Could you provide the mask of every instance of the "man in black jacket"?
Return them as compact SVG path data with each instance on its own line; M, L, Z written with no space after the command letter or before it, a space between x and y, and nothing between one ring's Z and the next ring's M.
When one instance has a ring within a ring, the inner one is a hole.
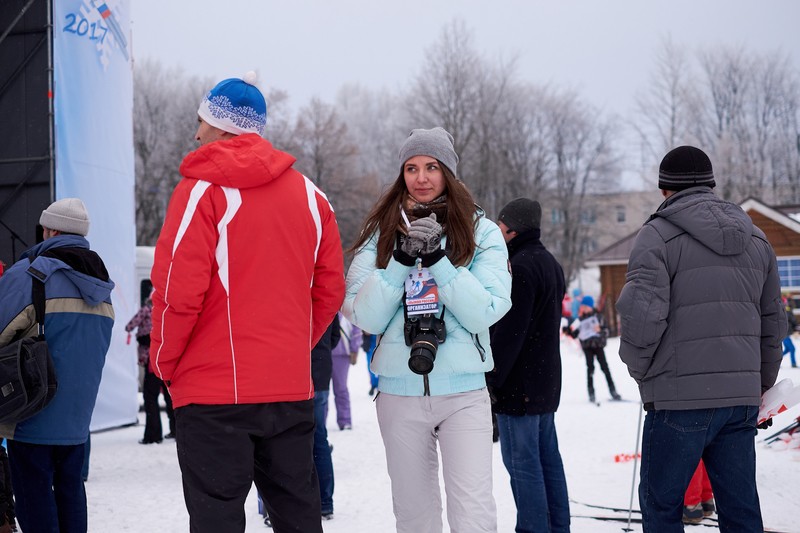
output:
M541 206L537 201L519 197L507 204L499 213L498 224L507 243L512 274L512 308L493 328L490 340L496 367L486 375L497 420L503 460L511 478L511 485L517 509L516 532L568 532L570 520L567 487L554 424L554 415L559 405L561 388L560 331L562 301L565 294L565 281L562 268L540 241Z

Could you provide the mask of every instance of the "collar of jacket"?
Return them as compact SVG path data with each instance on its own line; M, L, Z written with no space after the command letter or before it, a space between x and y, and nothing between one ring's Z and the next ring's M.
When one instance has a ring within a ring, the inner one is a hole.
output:
M663 201L657 209L656 212L651 215L649 221L658 216L658 213L673 203L698 194L710 194L715 195L712 188L705 186L697 186L678 191Z
M512 254L527 244L532 243L540 243L541 231L540 229L533 229L520 233L507 243L509 254Z
M89 241L83 236L67 234L68 235L59 235L43 241L33 246L24 252L20 257L20 259L36 257L49 250L61 247L68 247L89 249Z

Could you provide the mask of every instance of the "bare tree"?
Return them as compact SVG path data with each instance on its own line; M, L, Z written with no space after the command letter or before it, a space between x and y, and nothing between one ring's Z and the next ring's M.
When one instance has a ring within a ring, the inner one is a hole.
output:
M642 159L652 165L668 150L679 144L694 144L708 152L714 164L719 192L724 198L739 201L751 196L774 203L799 201L800 152L798 148L798 111L800 100L796 71L791 68L787 56L777 53L755 54L740 47L701 50L695 57L696 63L692 62L685 51L666 40L659 54L658 65L648 89L637 98L637 121L633 126L640 136Z
M408 134L406 113L401 97L386 90L373 91L357 84L346 84L337 92L336 107L347 126L349 137L358 148L358 167L366 174L371 174L378 177L381 183L393 182L399 174L400 166L398 159L398 149Z
M297 168L313 181L325 192L335 209L343 243L353 242L364 215L377 196L377 180L374 174L361 172L357 165L358 159L358 149L349 136L347 126L340 118L334 106L325 103L318 99L313 99L310 103L300 111L293 133L293 143L296 147Z
M483 80L483 73L480 67L483 62L474 45L473 31L468 30L463 20L453 20L442 32L437 42L425 51L426 60L416 78L416 82L407 100L409 115L415 127L441 126L453 135L456 153L461 154L466 153L475 134L475 117L481 105L480 90Z
M352 160L356 153L356 147L346 138L347 127L339 117L332 105L324 103L315 97L308 105L301 110L294 132L294 140L299 146L299 153L295 154L298 159L299 168L311 178L320 188L330 188L330 182L335 173L341 173L346 163Z
M793 162L797 161L798 107L800 100L795 72L790 69L788 59L777 53L761 55L746 52L740 48L723 48L701 54L700 61L705 77L704 95L706 108L712 110L711 119L698 124L698 137L711 152L717 174L723 178L719 184L723 197L736 201L752 196L773 203L786 202L785 194L797 189L798 176Z
M690 126L693 104L696 99L691 81L694 79L690 59L685 49L676 46L670 38L665 38L657 52L654 71L651 73L647 89L638 92L635 100L634 120L629 121L639 140L643 175L652 175L651 169L667 151L681 144L690 142L691 133Z
M291 153L295 152L297 147L294 141L294 131L295 121L289 102L290 98L287 92L280 89L272 88L264 93L265 99L268 105L268 115L264 135L271 143L277 149Z
M210 81L186 75L180 68L165 68L158 61L145 59L137 61L134 73L134 142L135 154L137 243L144 245L153 245L158 237L172 190L180 178L178 171L181 160L195 145L194 136L197 126L197 107L204 93L210 86Z
M572 279L591 250L586 246L590 228L595 222L597 216L588 207L585 201L587 194L599 191L604 185L608 186L614 176L618 175L615 154L611 142L616 127L612 122L602 119L595 109L579 100L575 93L566 93L555 99L548 110L552 135L552 155L550 197L546 204L551 206L553 224L548 233L554 249L554 253L563 267L566 279Z
M499 205L493 206L495 212L512 199L524 196L535 198L546 196L549 185L547 181L553 160L552 141L552 130L553 122L549 109L558 100L549 88L524 83L514 85L509 91L499 114L495 138L504 159L505 170L494 175L494 185L500 194Z
M471 189L477 201L490 213L494 213L504 199L503 190L496 187L498 179L507 171L502 148L498 140L500 130L504 127L499 117L508 116L503 107L508 105L507 95L514 85L516 73L516 58L505 61L501 59L489 60L479 54L474 44L473 32L466 27L463 21L455 20L444 28L438 40L426 52L427 61L420 69L413 86L406 99L409 117L413 127L442 126L453 135L455 151L460 155L458 175Z

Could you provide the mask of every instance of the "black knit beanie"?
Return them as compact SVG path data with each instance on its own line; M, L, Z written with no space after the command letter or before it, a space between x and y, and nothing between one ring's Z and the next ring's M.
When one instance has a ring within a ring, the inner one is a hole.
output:
M539 202L526 198L518 198L513 200L500 210L498 221L502 222L511 230L521 233L528 230L536 229L540 229L542 211Z
M667 153L660 164L658 185L659 189L671 191L678 191L692 187L701 186L715 187L715 183L711 161L703 151L693 146L680 146Z

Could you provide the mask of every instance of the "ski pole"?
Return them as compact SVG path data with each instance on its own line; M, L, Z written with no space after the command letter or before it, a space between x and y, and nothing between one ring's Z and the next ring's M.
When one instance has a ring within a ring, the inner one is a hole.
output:
M800 426L800 416L796 420L787 426L779 430L775 433L763 439L763 442L770 444L775 440L782 434L790 431Z
M632 511L637 467L638 462L640 438L641 437L643 405L640 401L639 417L638 418L636 442L634 452L634 458L632 482L629 505L627 527L622 529L624 531L633 531L630 526L631 526Z

